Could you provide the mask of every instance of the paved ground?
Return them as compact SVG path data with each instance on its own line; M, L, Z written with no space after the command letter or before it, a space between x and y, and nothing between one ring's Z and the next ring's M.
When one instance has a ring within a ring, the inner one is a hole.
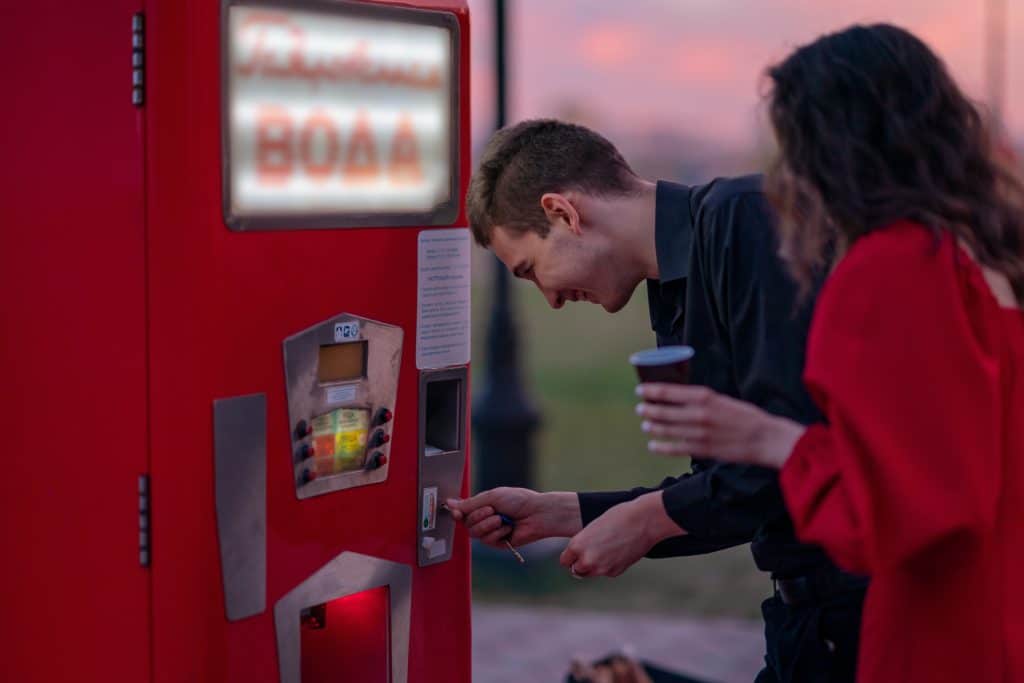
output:
M478 604L473 609L473 683L562 683L573 656L594 660L627 646L635 656L663 667L714 683L750 683L760 668L763 654L762 628L760 623L740 620L695 619L640 615L624 615L552 609L510 607L502 605Z

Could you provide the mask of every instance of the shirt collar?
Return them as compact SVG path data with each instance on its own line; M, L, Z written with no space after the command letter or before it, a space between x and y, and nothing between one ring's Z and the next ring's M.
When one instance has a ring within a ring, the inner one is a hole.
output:
M694 232L690 207L690 187L667 181L658 181L656 185L655 229L655 244L660 283L667 283L687 277Z

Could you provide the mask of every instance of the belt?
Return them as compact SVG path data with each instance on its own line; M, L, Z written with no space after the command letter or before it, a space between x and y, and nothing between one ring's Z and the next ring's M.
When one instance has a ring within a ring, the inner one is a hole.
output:
M866 589L869 582L867 578L850 574L837 570L828 570L802 576L774 580L776 593L785 604L795 606L819 602L841 594Z

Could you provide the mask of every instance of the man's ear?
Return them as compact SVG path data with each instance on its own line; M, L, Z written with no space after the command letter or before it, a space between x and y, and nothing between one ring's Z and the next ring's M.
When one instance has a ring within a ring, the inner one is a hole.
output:
M579 236L581 232L580 215L570 195L558 193L545 193L541 198L540 203L550 224L562 224L573 234Z

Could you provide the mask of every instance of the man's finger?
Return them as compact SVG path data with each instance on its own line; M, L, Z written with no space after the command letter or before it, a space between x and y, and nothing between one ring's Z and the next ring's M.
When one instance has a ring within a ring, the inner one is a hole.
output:
M496 514L494 509L491 505L487 505L470 512L465 518L465 524L468 526L473 526L485 519Z
M534 537L530 537L529 533L524 533L523 529L519 527L515 527L512 531L506 538L514 547L519 547L540 539Z
M570 543L562 553L559 560L561 565L564 567L570 567L576 560L579 554L571 541Z
M582 577L590 576L595 574L596 564L587 557L586 554L581 553L577 557L570 565L570 569L575 576Z
M480 538L499 529L504 528L510 532L511 528L504 525L500 517L496 515L492 515L471 526L466 525L471 537Z
M449 499L447 502L451 508L453 502L458 510L464 514L467 515L480 508L489 505L495 508L495 501L500 495L500 489L490 489L465 499Z
M463 501L454 498L450 498L445 501L445 506L456 521L460 521L464 518L464 514L461 508Z
M480 537L480 541L489 546L499 547L507 538L512 532L511 527L503 526L491 532Z

